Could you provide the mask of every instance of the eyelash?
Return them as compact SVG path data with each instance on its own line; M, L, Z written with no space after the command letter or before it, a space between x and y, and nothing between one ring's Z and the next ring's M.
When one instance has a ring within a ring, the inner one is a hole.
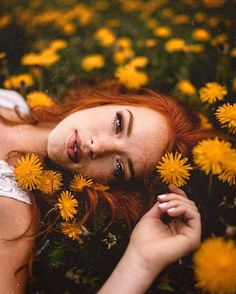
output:
M122 178L124 174L124 167L122 163L118 160L116 160L116 166L114 172L115 177L120 178ZM118 170L118 168L120 169L122 170Z
M122 114L121 114L117 112L113 121L115 132L115 134L117 134L121 132L122 132L123 128L123 119Z

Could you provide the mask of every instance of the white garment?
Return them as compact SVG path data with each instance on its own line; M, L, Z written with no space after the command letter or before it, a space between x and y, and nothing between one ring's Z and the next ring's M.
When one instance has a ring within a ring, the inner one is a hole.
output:
M18 187L17 183L14 176L14 168L7 163L6 161L2 160L0 160L0 197L8 197L29 204L31 204L30 198L25 191Z
M8 109L14 109L17 105L18 110L24 115L26 115L30 113L30 109L25 100L20 94L15 91L10 90L0 89L0 107L2 107Z

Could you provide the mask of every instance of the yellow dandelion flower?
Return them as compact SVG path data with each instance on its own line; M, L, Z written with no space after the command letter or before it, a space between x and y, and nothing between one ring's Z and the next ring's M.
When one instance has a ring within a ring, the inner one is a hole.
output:
M169 8L166 8L162 10L162 13L163 17L168 18L172 17L174 14L174 13L173 9Z
M186 158L181 158L181 154L176 152L173 156L173 153L168 153L163 156L162 156L161 160L157 166L156 165L157 170L160 174L161 179L164 183L169 184L171 183L178 187L180 187L186 184L186 179L189 179L190 175L189 171L193 169L192 168L189 164L184 164L189 160L185 157Z
M83 232L82 227L79 223L75 222L62 222L61 225L61 231L70 238L74 240L76 240L82 243L80 236Z
M173 17L172 23L177 25L181 25L190 23L191 20L189 16L184 14L179 14L181 15L177 15Z
M218 26L220 22L220 19L218 17L214 16L210 17L209 17L207 21L207 22L209 26L214 28Z
M6 53L4 52L0 52L0 59L4 59L6 57Z
M46 93L38 91L34 91L34 92L29 93L26 97L27 102L30 107L32 108L40 106L44 106L48 107L53 105L54 103L51 97L49 97Z
M179 91L184 94L187 95L191 96L196 94L196 89L192 83L188 80L182 80L178 82L177 86L176 86Z
M66 23L66 24L62 26L62 28L63 32L67 35L71 35L71 34L75 33L76 29L76 28L75 24L71 23Z
M73 219L75 214L77 213L77 211L76 207L78 206L78 202L74 197L71 192L67 191L63 191L61 194L57 204L56 204L60 211L60 214L63 219L67 221L70 219Z
M40 58L39 54L31 53L27 53L29 54L26 54L22 57L21 64L27 66L41 65L40 64Z
M80 174L77 175L76 174L70 184L70 188L75 191L81 192L85 187L91 187L93 183L92 180L93 179L88 179L84 177Z
M92 71L94 69L99 69L104 67L105 61L103 56L99 54L92 54L94 55L89 55L83 58L82 60L81 67L86 71Z
M20 159L18 160L14 170L14 174L16 179L18 183L21 188L30 190L36 189L38 184L39 184L42 174L42 169L41 164L38 157L34 154L26 154L26 156L24 156Z
M136 68L143 68L147 65L148 61L148 58L143 56L139 56L134 58L129 62L130 65L135 67Z
M126 65L118 67L115 73L115 76L121 84L125 85L127 88L132 89L137 89L147 84L149 80L147 75L145 72L139 71L134 67L128 64L126 64Z
M212 45L215 46L221 45L226 43L228 40L228 38L226 34L220 34L216 36L211 42Z
M38 185L38 189L44 193L47 194L51 195L59 190L62 186L62 178L61 174L52 170L47 170L42 173L42 177Z
M0 28L4 28L5 27L9 24L10 24L11 20L11 16L9 15L2 15L0 18Z
M92 187L97 191L99 191L104 192L109 190L111 188L108 186L97 183L94 183Z
M211 37L208 31L204 29L200 28L196 28L198 29L193 30L192 34L192 38L195 40L200 41L208 41L210 38Z
M232 81L232 87L235 92L236 90L236 77L234 77Z
M206 21L207 17L207 14L202 12L198 12L200 13L196 13L194 17L195 21L201 23L205 21Z
M40 53L39 54L33 53L29 53L23 56L22 60L21 61L22 65L29 66L34 66L38 65L39 66L48 67L57 62L60 58L60 56L59 55L55 53L55 51L49 48L44 50Z
M60 56L59 55L55 53L55 51L49 48L50 49L47 49L43 50L40 54L40 65L47 67L51 66L52 65L57 62L60 58Z
M89 24L91 22L93 15L93 11L87 5L83 4L80 3L73 7L75 8L68 13L71 13L74 18L79 19L80 24L83 26Z
M234 242L231 240L225 241L220 238L213 238L207 240L202 244L200 248L195 254L193 258L194 262L194 268L195 274L197 281L197 287L202 288L203 290L213 294L215 293L222 294L231 294L235 293L236 285L236 248Z
M230 51L230 56L234 58L236 57L236 47L234 48Z
M186 44L184 39L178 38L173 38L169 40L168 40L165 45L165 47L166 51L170 53L184 51L185 49Z
M229 156L224 160L223 165L223 170L221 174L218 177L221 181L226 182L231 186L236 184L236 151L234 148L232 151L232 155Z
M215 114L217 118L221 124L223 128L228 128L231 133L235 134L236 132L236 103L233 103L232 106L229 102L218 108Z
M217 137L213 139L208 139L200 141L193 149L193 151L192 151L195 164L199 166L199 168L207 174L211 173L214 174L218 174L222 172L223 168L223 164L224 160L232 154L231 144L230 143L223 140L221 142Z
M132 43L130 39L125 37L117 39L116 43L118 47L122 49L126 48L130 48L132 45Z
M224 2L225 4L225 0L202 0L202 1L204 5L204 6L212 8L220 7L223 6Z
M200 100L204 102L209 102L207 103L212 104L218 100L218 101L223 99L226 94L228 93L226 88L215 82L208 82L205 87L200 88L199 92L200 96Z
M120 50L114 53L113 57L116 64L122 64L126 62L126 61L134 56L134 51L130 48L127 47L122 50Z
M97 30L94 35L96 40L100 43L100 45L104 47L108 47L112 46L115 41L116 38L113 32L108 28L107 28L104 27Z
M125 12L129 12L138 11L140 8L141 10L142 4L143 3L137 0L135 1L121 1L123 11Z
M50 49L55 50L55 51L63 49L67 47L68 46L68 42L65 42L67 41L60 39L59 39L52 41L50 44Z
M200 119L200 122L201 128L206 129L213 129L213 125L211 124L206 116L201 113L198 114L198 115Z
M145 41L145 46L149 48L152 48L156 46L157 45L157 41L155 39L151 38L150 38L146 40Z
M18 89L22 87L30 87L34 85L34 82L32 76L29 74L20 74L22 75L17 75L9 77L7 80L5 80L3 84L4 88L9 89Z
M189 53L199 53L203 52L205 48L204 47L203 45L199 44L186 44L185 49L184 47L184 52Z
M170 28L169 27L161 26L162 27L157 27L154 31L154 35L155 35L162 38L166 38L170 36L171 34L172 33Z
M155 19L147 19L146 26L151 29L155 29L159 24L159 22Z

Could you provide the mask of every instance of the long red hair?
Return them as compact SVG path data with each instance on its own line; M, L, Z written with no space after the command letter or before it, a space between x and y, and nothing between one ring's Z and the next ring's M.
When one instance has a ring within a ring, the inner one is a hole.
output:
M146 107L154 110L164 115L168 120L171 132L171 136L167 151L178 151L186 156L190 155L193 147L198 141L208 136L208 131L200 128L200 121L196 113L192 110L188 109L181 103L176 100L164 95L146 89L134 92L126 90L112 80L99 85L91 87L74 88L70 90L62 97L62 101L55 104L51 107L43 107L32 109L32 117L35 123L50 122L57 123L70 114L77 111L89 108L112 104L121 105L131 105L141 107ZM111 221L117 215L123 215L127 221L133 223L137 222L146 209L140 199L137 187L134 183L129 186L126 182L121 188L112 187L109 192L99 192L88 189L86 190L87 208L87 216L94 213L98 204L105 201L111 209Z

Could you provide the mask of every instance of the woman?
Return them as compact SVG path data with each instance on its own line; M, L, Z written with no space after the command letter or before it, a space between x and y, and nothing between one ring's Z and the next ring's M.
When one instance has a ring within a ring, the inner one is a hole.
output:
M166 151L179 151L187 155L195 143L206 135L200 128L196 116L186 111L183 106L169 98L150 91L135 94L131 93L123 93L116 85L108 83L101 86L95 90L91 89L84 89L80 91L70 91L64 103L55 105L50 108L44 108L35 109L23 118L24 113L20 112L20 108L16 111L8 110L3 102L0 111L1 119L0 123L1 133L1 139L0 156L2 167L2 178L10 168L9 164L14 165L20 154L30 152L39 154L44 157L48 157L50 161L68 171L79 172L103 183L111 182L119 180L132 181L146 176L152 171L157 162ZM36 219L32 219L32 201L25 192L18 190L15 185L11 192L1 191L0 204L1 213L0 222L1 243L0 247L1 257L0 281L6 294L10 290L21 293L25 286L27 270L26 265L34 244L33 238L16 238L25 233L29 236L37 232L38 228ZM137 220L142 212L141 206L138 200L130 194L123 194L119 191L109 196L109 202L114 213L123 213L129 220ZM192 221L199 223L198 215L188 211L196 210L195 206L187 200L183 203L177 194L183 193L172 189L175 198L170 200L182 208L176 212L163 211L173 216L186 216L187 223L181 223L181 227L190 226ZM194 241L188 246L167 261L163 262L162 267L195 247L199 240L199 224L195 228L197 238L190 234ZM93 199L89 198L92 212L96 208L97 198L102 197L93 192ZM143 229L150 218L145 216L136 232ZM135 238L141 234L134 232L130 247L139 243ZM158 220L164 209L159 206L156 216ZM150 276L149 284L158 272L154 271ZM12 192L17 191L18 199ZM161 229L159 220L156 226ZM148 263L152 259L156 262L155 258L150 257ZM16 239L9 243L8 239Z

